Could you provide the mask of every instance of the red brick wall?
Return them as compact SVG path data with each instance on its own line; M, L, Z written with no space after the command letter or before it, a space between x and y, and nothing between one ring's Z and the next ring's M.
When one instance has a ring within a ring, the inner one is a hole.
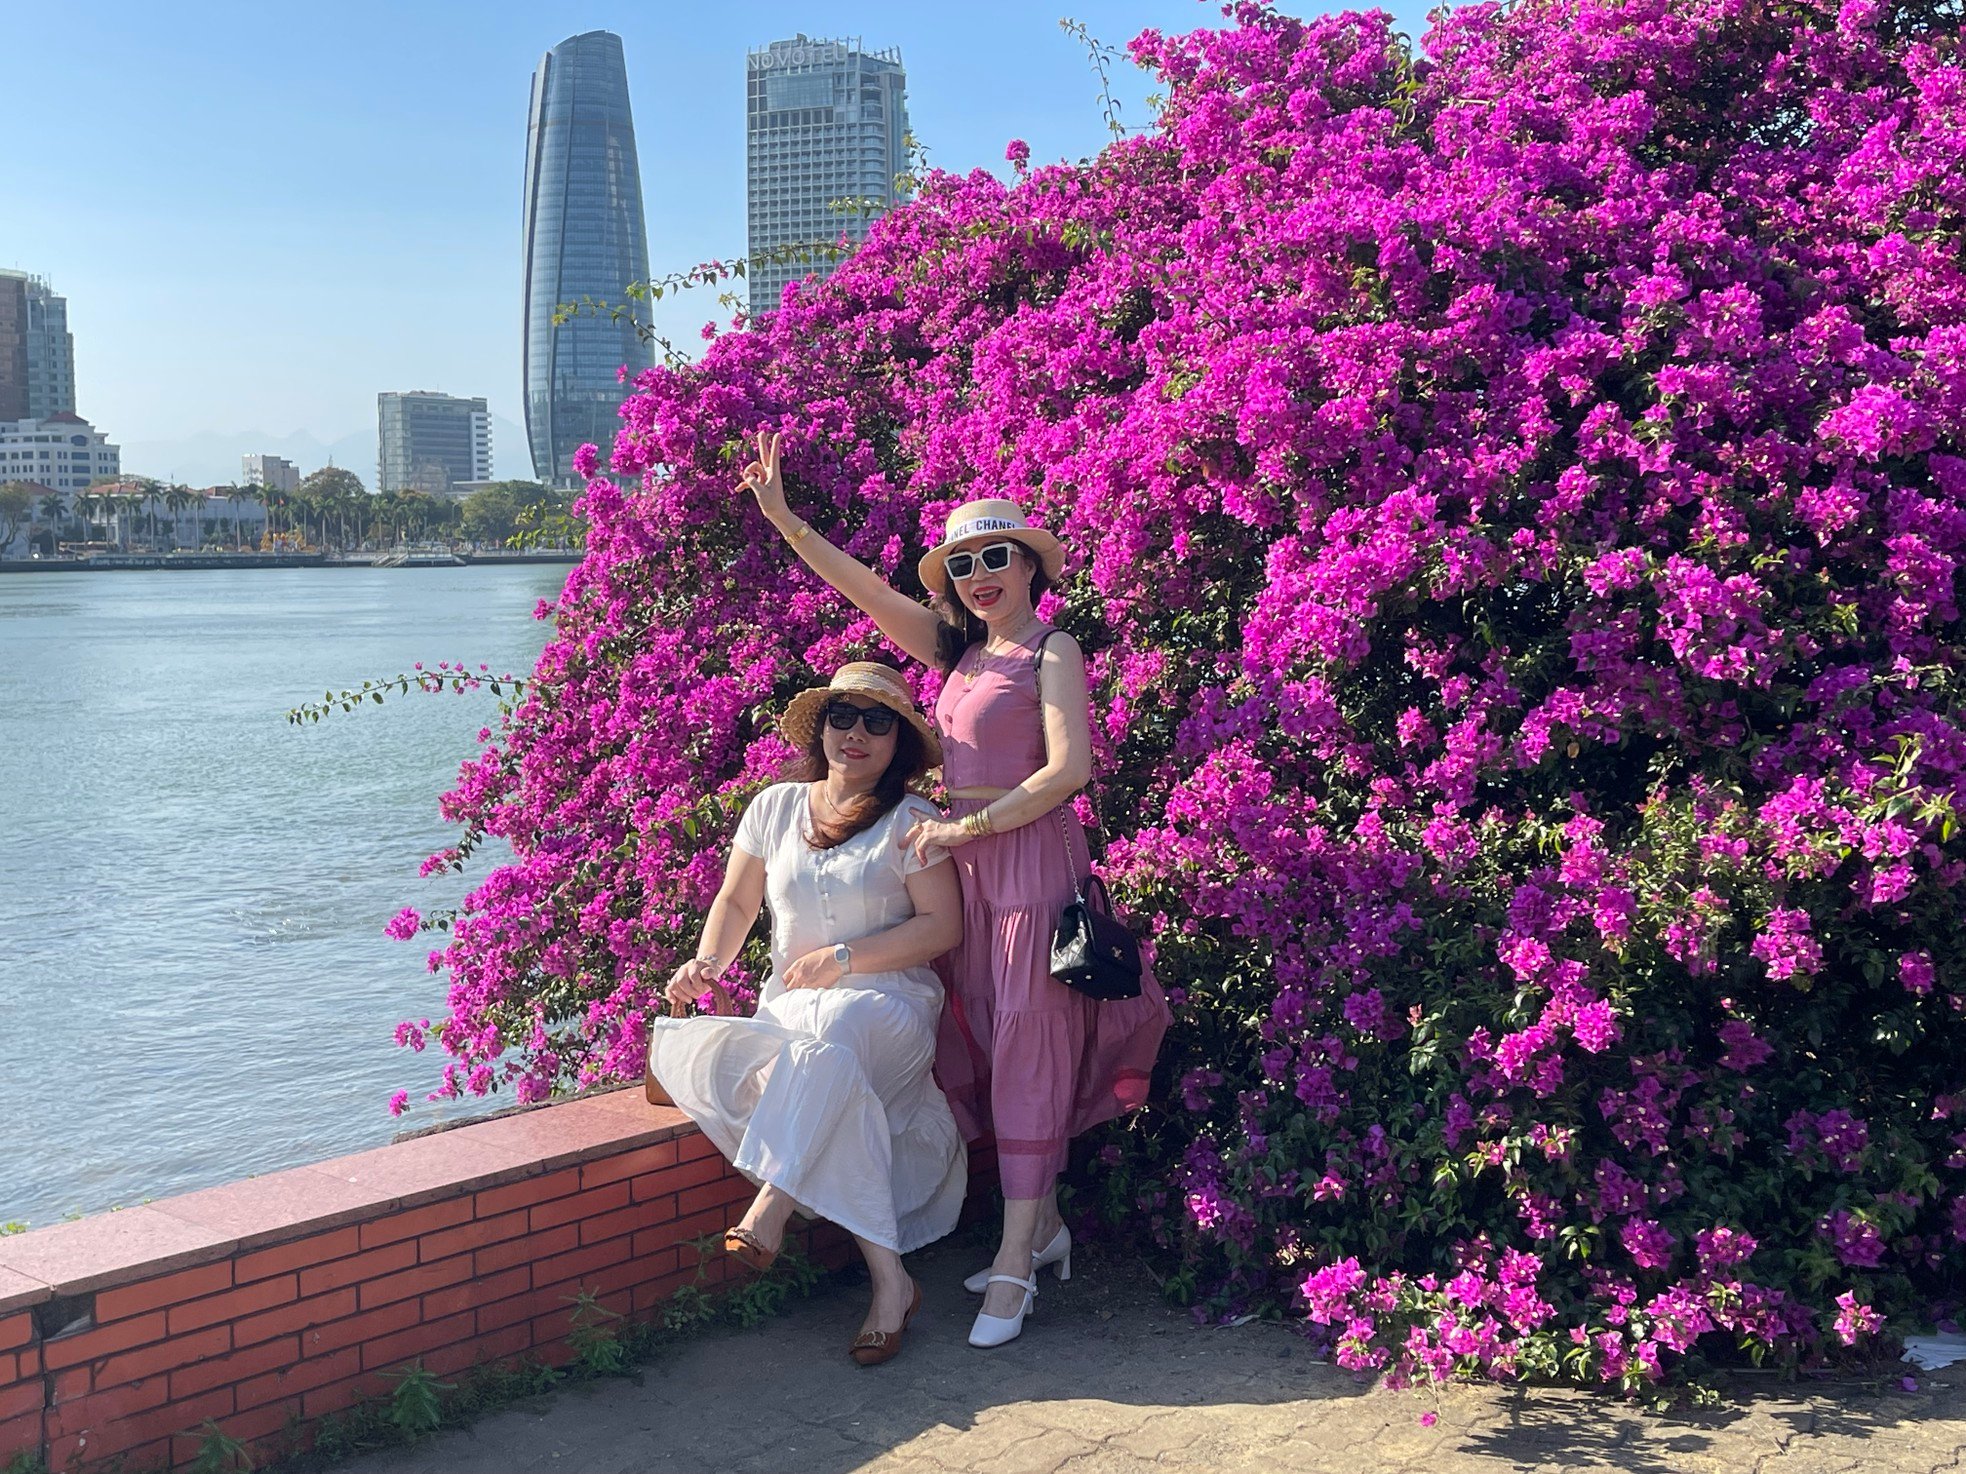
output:
M753 1191L676 1111L650 1107L629 1090L502 1117L332 1161L0 1240L0 1460L35 1449L57 1471L122 1455L132 1469L173 1467L194 1458L204 1419L263 1454L284 1450L286 1432L390 1387L381 1374L415 1359L440 1376L522 1355L564 1364L572 1297L586 1289L620 1314L645 1314L700 1270L686 1241L722 1230ZM845 1237L832 1231L811 1247L830 1264L844 1260ZM712 1285L726 1277L721 1255L701 1267Z

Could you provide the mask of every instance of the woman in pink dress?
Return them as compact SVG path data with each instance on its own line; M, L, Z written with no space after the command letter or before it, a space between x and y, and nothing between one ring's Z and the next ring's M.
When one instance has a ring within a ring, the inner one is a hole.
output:
M1091 779L1092 763L1085 665L1076 641L1039 620L1034 604L1062 572L1063 547L1006 499L971 502L950 513L944 539L919 564L923 585L940 595L935 608L918 604L810 528L787 505L779 464L779 436L763 433L742 482L803 561L877 623L884 636L910 655L947 673L936 708L951 819L917 825L911 843L953 853L963 886L964 936L950 960L950 986L938 1040L936 1074L958 1123L971 1141L994 1136L1006 1208L996 1259L966 1283L985 1298L970 1336L971 1345L994 1347L1016 1337L1034 1302L1040 1268L1069 1278L1071 1239L1057 1208L1056 1185L1072 1137L1141 1104L1169 1016L1164 994L1148 968L1138 999L1097 1002L1051 978L1048 953L1057 918L1089 865L1084 833L1068 801Z

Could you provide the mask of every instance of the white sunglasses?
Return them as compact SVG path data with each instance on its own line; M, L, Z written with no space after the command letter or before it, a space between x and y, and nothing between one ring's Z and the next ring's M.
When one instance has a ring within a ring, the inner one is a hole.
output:
M944 565L948 576L954 581L966 581L974 576L979 565L984 572L1001 573L1009 568L1017 546L1008 540L987 545L974 551L960 551L949 554Z

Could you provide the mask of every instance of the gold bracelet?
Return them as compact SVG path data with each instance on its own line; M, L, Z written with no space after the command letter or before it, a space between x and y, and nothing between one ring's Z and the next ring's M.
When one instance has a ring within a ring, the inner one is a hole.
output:
M788 540L791 545L795 546L812 531L810 524L802 521L799 530L790 536Z
M968 815L961 821L961 826L964 832L972 838L981 837L985 832L982 826L981 817L982 811L979 810Z

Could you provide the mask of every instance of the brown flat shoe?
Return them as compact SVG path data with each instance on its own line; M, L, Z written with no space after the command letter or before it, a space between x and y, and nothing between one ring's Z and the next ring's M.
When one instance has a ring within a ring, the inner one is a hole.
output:
M902 1327L895 1332L865 1331L856 1336L849 1348L849 1355L861 1367L870 1367L884 1363L898 1354L906 1331L922 1304L921 1290L918 1281L914 1287L912 1302L904 1317Z
M723 1241L725 1253L755 1272L762 1273L768 1270L777 1257L777 1250L768 1248L751 1231L740 1226L732 1226L725 1231Z

